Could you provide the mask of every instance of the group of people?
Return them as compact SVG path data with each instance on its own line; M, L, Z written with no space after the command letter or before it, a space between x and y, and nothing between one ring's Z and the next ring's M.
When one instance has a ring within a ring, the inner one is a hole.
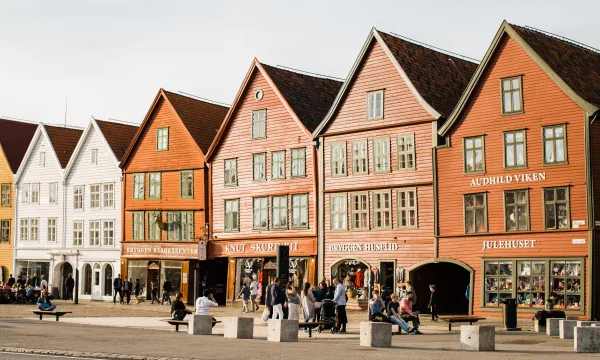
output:
M9 279L4 283L0 282L0 289L11 294L7 299L2 298L9 301L13 300L16 301L30 302L35 303L43 290L48 288L48 283L44 275L39 276L36 272L33 277L26 276L26 280L19 274L16 280L11 273Z
M118 294L120 304L131 304L131 295L133 294L137 304L139 304L139 298L141 287L140 279L136 279L134 284L132 278L123 280L120 273L113 281L113 304L116 304L116 299Z

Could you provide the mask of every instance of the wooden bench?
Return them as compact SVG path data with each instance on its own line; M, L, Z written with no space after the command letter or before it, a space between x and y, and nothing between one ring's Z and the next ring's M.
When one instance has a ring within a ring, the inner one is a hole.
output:
M451 330L452 323L467 322L471 325L474 323L478 322L480 320L485 320L486 318L479 317L473 316L455 316L451 317L439 317L439 319L448 322L448 328L450 332Z
M312 337L312 329L316 327L320 327L321 325L325 325L325 323L323 322L299 322L299 328L304 329L308 329L309 335L309 337ZM319 334L321 332L320 328L319 330Z
M182 325L188 326L188 320L182 320L166 319L162 319L159 321L164 322L165 322L171 325L174 325L175 327L175 331L178 332L179 330L179 326ZM216 321L216 320L212 322L212 326L214 327L217 323L221 323L221 321Z
M59 321L59 318L67 314L71 314L73 312L65 311L48 311L36 310L32 310L33 314L38 315L41 321L43 319L43 315L49 315L54 316L56 317L56 321Z

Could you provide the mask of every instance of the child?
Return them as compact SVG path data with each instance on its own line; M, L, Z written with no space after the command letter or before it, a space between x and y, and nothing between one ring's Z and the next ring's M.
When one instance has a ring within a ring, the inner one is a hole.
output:
M434 285L429 285L429 288L431 293L429 305L430 310L432 319L432 321L437 322L439 317L438 318L437 311L437 299L436 286Z
M238 296L236 297L238 298L242 297L243 305L243 307L242 312L247 313L249 312L248 305L248 304L250 297L250 290L247 285L248 284L244 283L240 292Z

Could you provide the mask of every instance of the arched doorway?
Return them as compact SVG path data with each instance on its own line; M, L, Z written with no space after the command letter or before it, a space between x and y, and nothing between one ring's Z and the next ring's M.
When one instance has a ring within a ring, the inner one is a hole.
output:
M68 262L64 262L66 263L61 264L60 268L59 277L59 281L58 283L61 290L60 297L64 299L67 292L65 285L67 277L68 279L69 274L73 274L73 269L72 265Z
M92 268L90 264L86 264L83 266L82 289L82 295L91 295L92 291Z
M418 264L409 270L409 278L412 280L414 289L418 297L413 310L418 310L422 313L430 313L428 306L430 294L429 285L435 284L438 297L437 313L445 315L467 315L471 313L470 304L470 300L465 296L467 289L472 287L473 271L465 265L457 261L437 259L439 260Z
M331 278L337 278L341 281L348 291L349 298L353 298L366 299L368 295L368 291L367 288L370 282L370 266L365 262L359 259L353 258L342 259L331 266Z
M112 296L113 286L112 287L113 277L113 272L112 267L110 264L106 264L104 270L104 279L103 296Z

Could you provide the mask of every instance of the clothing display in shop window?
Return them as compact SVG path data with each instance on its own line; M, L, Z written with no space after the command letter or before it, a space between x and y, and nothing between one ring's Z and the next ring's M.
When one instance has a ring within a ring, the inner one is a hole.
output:
M396 279L397 283L398 281L403 283L404 281L404 269L402 266L398 266L396 269Z
M373 267L372 270L373 278L373 282L374 284L378 284L379 282L379 269L377 267Z
M363 287L364 279L364 272L360 268L356 271L355 276L355 280L354 282L356 287L361 288Z
M372 283L372 274L371 272L368 268L364 271L365 287L369 288Z
M258 270L258 282L261 283L262 283L263 279L263 272L262 270Z
M292 279L293 287L295 288L299 288L300 286L299 281L299 277L295 274L294 274Z

